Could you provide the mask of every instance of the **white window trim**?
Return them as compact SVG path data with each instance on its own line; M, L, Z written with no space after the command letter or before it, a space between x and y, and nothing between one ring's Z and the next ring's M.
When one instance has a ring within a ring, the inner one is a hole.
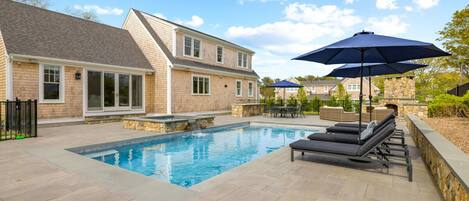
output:
M248 81L248 97L254 97L254 83L252 81ZM249 85L251 84L252 85L252 89L250 91Z
M249 64L248 59L248 55L247 53L242 51L238 51L237 54L236 59L237 57L236 62L236 66L240 68L248 68L249 65L248 62ZM243 55L246 55L246 66L243 66ZM241 53L242 54L241 59L241 65L239 65L239 53Z
M242 97L243 95L242 96L243 92L243 85L242 80L236 80L235 83L235 93L236 97ZM240 94L238 94L237 85L238 82L240 82Z
M63 65L54 64L46 63L41 63L39 66L39 103L61 104L65 103L64 99L65 95L65 89L64 91L65 85L65 78L64 73L65 75L65 70ZM59 94L59 99L54 100L50 99L51 100L45 100L44 97L44 65L48 65L59 66L60 72Z
M196 37L194 37L190 35L184 34L183 37L183 56L186 57L197 59L203 60L203 43L201 39ZM187 37L191 38L191 55L186 55L185 46L185 38ZM199 53L199 57L195 57L194 54L194 39L199 40L200 42Z
M191 79L191 95L194 96L210 96L211 94L211 77L206 75L194 74L192 74ZM208 78L209 82L209 89L208 94L207 94L201 93L203 94L198 93L194 93L193 88L194 83L193 81L194 77L197 77Z
M224 55L225 51L224 50L224 46L220 45L216 45L216 55L215 53L216 58L215 58L217 63L222 64L224 64ZM222 49L222 60L220 63L218 60L218 48L221 47Z

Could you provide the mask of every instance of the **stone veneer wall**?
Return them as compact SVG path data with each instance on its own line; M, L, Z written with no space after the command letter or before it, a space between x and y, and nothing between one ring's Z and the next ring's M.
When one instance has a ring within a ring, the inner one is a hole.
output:
M232 107L232 116L235 117L244 117L261 115L263 112L264 105L262 104L234 104L230 107Z
M412 76L405 76L403 77L398 77L386 78L384 81L384 99L389 98L408 99L415 99L415 82Z
M469 156L464 153L440 134L427 125L427 124L414 115L408 115L407 121L407 125L410 133L420 151L423 160L428 167L436 184L445 200L456 201L469 201L469 190L468 186L469 178Z

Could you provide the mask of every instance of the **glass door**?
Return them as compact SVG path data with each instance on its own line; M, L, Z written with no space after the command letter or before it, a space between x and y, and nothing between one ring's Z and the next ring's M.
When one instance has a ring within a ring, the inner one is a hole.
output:
M117 94L115 93L116 91L116 84L115 73L104 73L104 107L107 108L115 108L116 106L116 98Z
M118 91L119 91L117 95L118 97L118 106L122 108L126 108L130 107L130 76L126 74L119 74L118 77L119 77L118 84Z

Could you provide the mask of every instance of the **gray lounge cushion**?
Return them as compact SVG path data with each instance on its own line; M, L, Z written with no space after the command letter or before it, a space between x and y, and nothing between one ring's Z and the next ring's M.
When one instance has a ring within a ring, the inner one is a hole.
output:
M337 123L333 126L342 127L358 127L358 124L356 123ZM362 128L366 128L368 126L366 125L368 124L364 123L360 126L362 126Z
M382 129L379 130L381 131L378 131L362 145L361 145L357 154L361 156L362 155L366 153L379 143L391 135L392 135L395 129L395 124L388 124Z
M336 154L352 156L357 156L357 153L360 148L360 145L354 144L340 143L332 142L320 141L302 140L298 140L298 141L291 143L290 146L291 148L296 149L304 150L321 152L326 153Z
M356 127L352 127L348 126L349 127L334 126L327 128L326 129L327 132L338 133L346 133L355 134L359 134L359 132L358 123ZM395 117L394 113L390 113L387 117L378 123L375 128L376 129L383 127L389 122L394 120L395 118Z
M362 144L363 142L358 139L360 138L356 135L345 134L335 133L315 133L310 135L309 134L308 139L311 140L323 141L336 142L353 144Z

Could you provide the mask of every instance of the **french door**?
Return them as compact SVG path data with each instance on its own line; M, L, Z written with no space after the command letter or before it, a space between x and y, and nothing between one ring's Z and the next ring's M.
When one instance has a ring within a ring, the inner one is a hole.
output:
M93 71L88 71L87 75L88 81L87 80L88 96L88 111L114 111L119 110L140 109L142 108L143 90L142 84L143 80L141 75L133 75L121 73Z
M104 110L130 109L130 75L126 74L113 73L105 72L104 75Z

